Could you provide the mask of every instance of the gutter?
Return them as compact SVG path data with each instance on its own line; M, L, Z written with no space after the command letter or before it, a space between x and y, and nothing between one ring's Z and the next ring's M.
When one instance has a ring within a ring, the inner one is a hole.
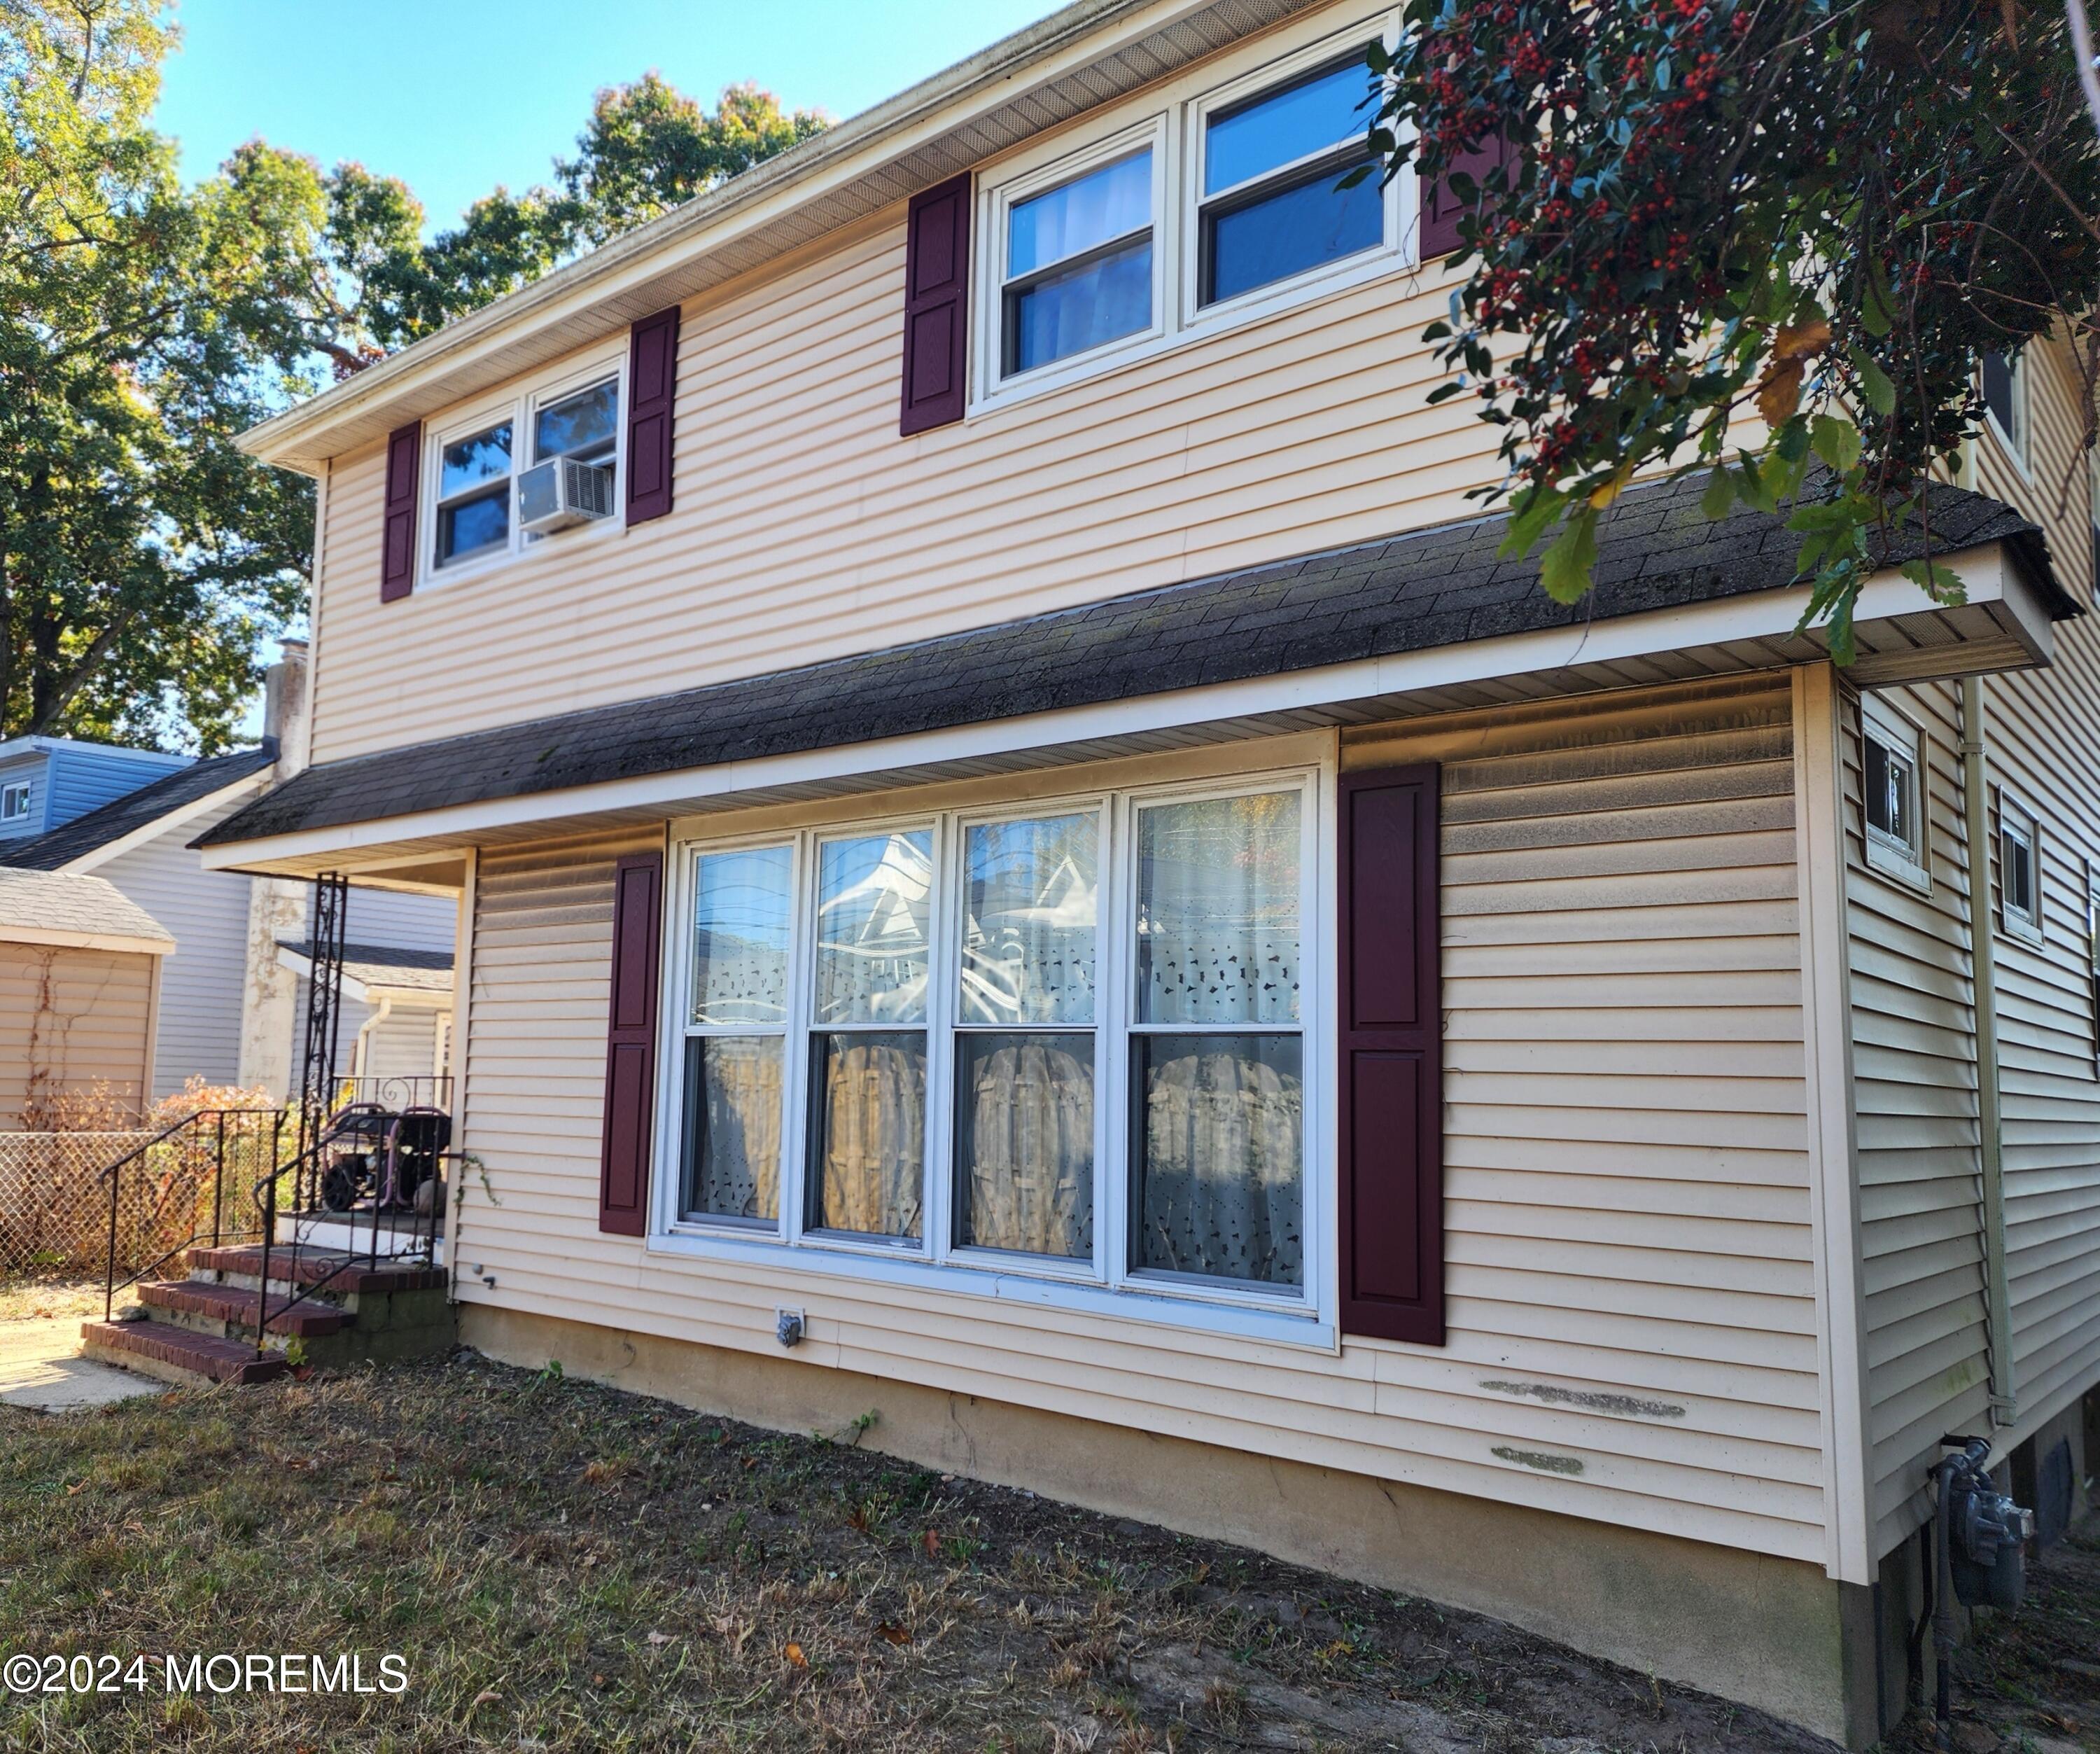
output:
M1986 1297L1991 1418L1994 1425L2005 1428L2016 1423L2017 1402L2005 1223L2002 1110L1995 957L1991 900L1992 847L1986 762L1988 736L1981 679L1970 675L1961 681L1961 755L1969 877L1966 917L1971 957L1979 1133L1979 1156Z

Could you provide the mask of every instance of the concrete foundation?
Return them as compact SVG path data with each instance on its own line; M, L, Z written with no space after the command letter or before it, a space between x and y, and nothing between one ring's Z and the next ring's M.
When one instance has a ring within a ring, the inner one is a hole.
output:
M474 1304L460 1308L461 1340L497 1360L535 1369L558 1359L565 1372L774 1429L836 1431L871 1409L880 1416L862 1443L924 1466L1033 1491L1109 1514L1132 1517L1361 1581L1486 1613L1594 1655L1759 1708L1857 1747L1880 1732L1886 1677L1877 1661L1877 1590L1834 1584L1819 1566L1169 1438L830 1368Z

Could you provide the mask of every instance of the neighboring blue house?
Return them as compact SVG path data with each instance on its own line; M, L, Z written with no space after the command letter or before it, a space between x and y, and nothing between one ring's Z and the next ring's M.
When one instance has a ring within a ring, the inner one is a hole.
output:
M0 842L39 836L190 764L189 757L42 736L27 736L0 741Z

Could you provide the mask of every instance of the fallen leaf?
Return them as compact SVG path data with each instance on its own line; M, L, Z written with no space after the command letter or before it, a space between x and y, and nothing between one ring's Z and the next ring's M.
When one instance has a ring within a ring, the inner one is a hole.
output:
M646 1635L646 1642L651 1646L662 1646L672 1641L670 1635L653 1630Z
M913 1641L912 1634L907 1629L892 1622L879 1623L874 1629L876 1635L896 1646L901 1646L909 1645Z
M925 1551L929 1557L938 1557L940 1545L940 1537L938 1531L929 1527L922 1534L922 1542Z
M790 1641L784 1646L783 1655L788 1663L798 1670L806 1670L809 1666L807 1656L798 1642Z
M474 1708L499 1701L501 1696L498 1691L493 1689L485 1689L477 1694L472 1703Z

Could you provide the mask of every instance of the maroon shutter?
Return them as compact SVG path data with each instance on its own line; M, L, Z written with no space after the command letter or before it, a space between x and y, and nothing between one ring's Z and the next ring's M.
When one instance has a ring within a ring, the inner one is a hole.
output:
M967 303L972 179L967 173L914 197L907 210L907 285L900 433L907 436L964 418L967 378Z
M395 430L388 439L383 520L382 600L388 603L410 595L413 587L417 538L417 508L421 430L420 422Z
M1450 189L1447 178L1432 183L1425 180L1420 186L1420 260L1427 262L1452 254L1460 245L1459 219L1466 210ZM1454 170L1462 170L1482 184L1489 170L1505 161L1507 144L1498 136L1461 156Z
M673 422L680 311L674 306L635 322L631 327L626 462L627 480L625 522L630 526L668 514L672 506Z
M1343 775L1340 782L1339 904L1339 1241L1343 1332L1434 1345L1444 1343L1441 1172L1441 1089L1437 768L1424 765Z
M654 1100L664 854L655 851L623 856L616 860L609 1027L602 1136L599 1230L633 1237L645 1235Z

